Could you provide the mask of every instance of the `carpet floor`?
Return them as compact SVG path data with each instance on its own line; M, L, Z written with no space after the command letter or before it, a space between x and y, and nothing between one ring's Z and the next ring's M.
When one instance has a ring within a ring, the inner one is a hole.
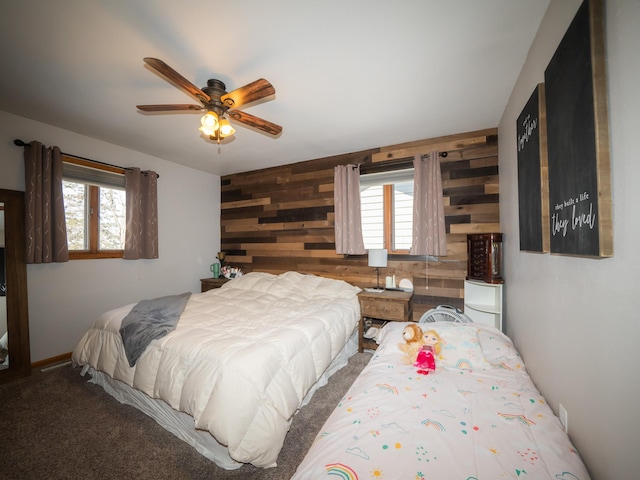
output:
M351 358L347 366L334 374L327 385L317 391L309 404L295 416L275 468L261 469L246 464L234 472L221 469L133 407L122 405L98 387L79 375L79 370L68 365L42 372L37 370L31 377L0 386L0 478L10 480L73 479L218 479L287 480L292 476L325 421L372 356L368 353L358 353Z

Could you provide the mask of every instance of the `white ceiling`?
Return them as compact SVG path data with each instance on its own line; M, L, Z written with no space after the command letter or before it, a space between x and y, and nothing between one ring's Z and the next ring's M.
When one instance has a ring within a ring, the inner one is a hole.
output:
M0 109L11 113L208 172L222 175L497 126L549 0L327 0L311 2L299 0L143 0L0 0ZM277 89L275 97L240 109L284 127L277 139L237 123L233 141L219 147L199 135L199 113L146 115L135 109L137 104L198 103L144 65L143 57L160 58L200 88L212 77L224 81L229 91L264 77Z

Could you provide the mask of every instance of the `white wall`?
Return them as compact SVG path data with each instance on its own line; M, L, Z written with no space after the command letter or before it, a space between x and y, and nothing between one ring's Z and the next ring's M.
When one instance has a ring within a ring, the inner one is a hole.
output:
M523 356L532 377L555 411L561 402L568 412L569 434L595 479L604 480L636 479L640 473L640 458L637 440L640 434L640 375L635 366L640 336L639 239L638 188L640 181L640 163L637 132L640 128L640 53L640 3L636 0L606 0L606 29L613 203L614 258L600 260L545 254L519 252L516 129L516 120L537 84L544 81L544 70L580 4L579 0L552 0L499 125L500 175L500 205L502 229L505 234L505 262L506 329Z
M0 188L24 191L23 149L12 144L16 137L25 141L37 140L47 145L58 145L63 152L121 166L135 166L156 171L159 175L158 185L159 239L159 260L126 261L121 259L77 260L66 263L31 265L27 267L28 282L30 337L32 361L38 361L70 352L95 318L103 311L146 298L189 291L200 292L199 279L210 276L209 266L214 260L220 244L220 177L199 171L9 114L0 111Z

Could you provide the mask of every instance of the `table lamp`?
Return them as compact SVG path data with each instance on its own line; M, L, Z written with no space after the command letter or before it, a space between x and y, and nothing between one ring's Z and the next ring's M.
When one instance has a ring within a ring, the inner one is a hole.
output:
M387 267L387 249L369 249L368 254L368 267L376 267L377 278L376 289L370 289L370 291L379 292L385 291L380 287L379 276L379 271L380 267Z

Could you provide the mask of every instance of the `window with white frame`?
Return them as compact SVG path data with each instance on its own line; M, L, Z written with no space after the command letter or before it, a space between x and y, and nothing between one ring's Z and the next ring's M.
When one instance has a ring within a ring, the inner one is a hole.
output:
M70 259L101 258L121 258L124 247L126 220L126 196L124 186L124 176L121 169L111 167L85 160L64 156L63 161L63 191L67 237Z
M391 253L408 253L412 243L413 201L413 190L414 186L413 169L406 169L394 171L360 175L360 187L362 226L364 245L366 249L386 248Z

